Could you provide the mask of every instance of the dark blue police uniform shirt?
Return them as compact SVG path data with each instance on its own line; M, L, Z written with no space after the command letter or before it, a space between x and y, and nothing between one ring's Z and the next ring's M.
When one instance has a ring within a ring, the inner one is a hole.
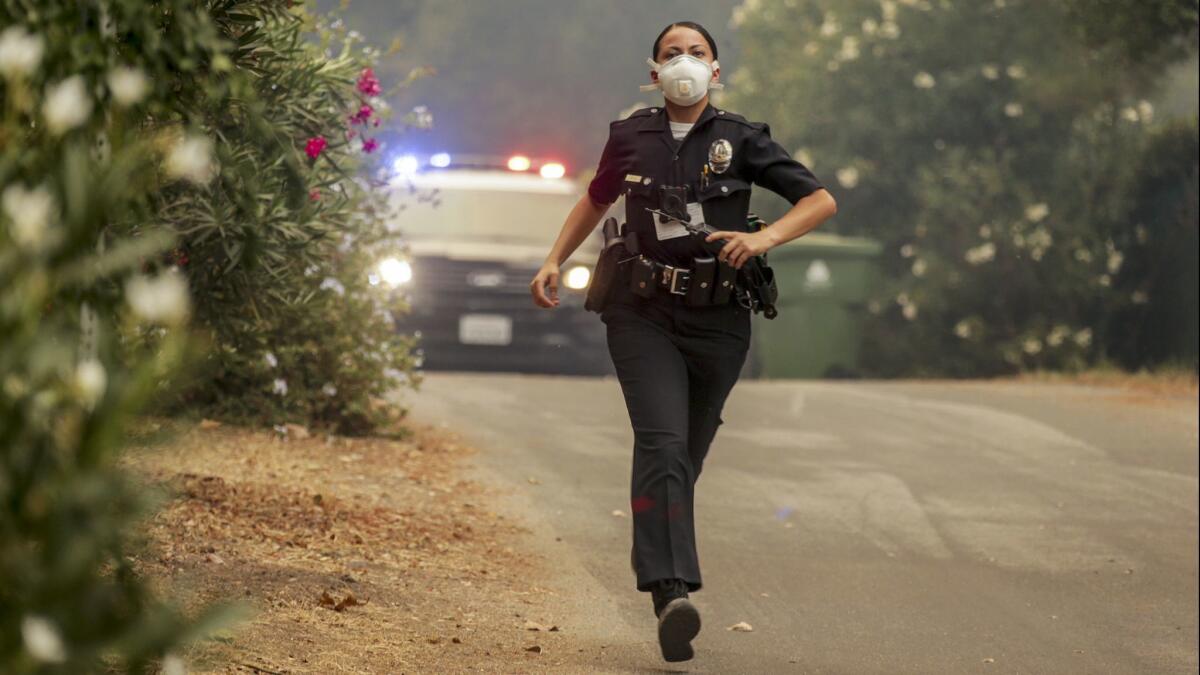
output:
M587 194L599 205L610 205L623 193L626 198L626 216L629 228L637 234L642 254L663 263L691 268L693 258L707 256L696 236L688 236L658 240L654 219L659 217L647 211L646 207L660 209L659 186L687 186L688 201L700 203L705 222L717 229L749 231L746 223L752 183L769 189L793 203L823 187L811 171L795 159L771 138L768 124L748 121L739 115L708 105L684 139L676 141L671 132L665 107L644 108L610 124L610 134ZM700 178L713 144L723 139L732 147L731 163L723 173L711 173L705 186Z

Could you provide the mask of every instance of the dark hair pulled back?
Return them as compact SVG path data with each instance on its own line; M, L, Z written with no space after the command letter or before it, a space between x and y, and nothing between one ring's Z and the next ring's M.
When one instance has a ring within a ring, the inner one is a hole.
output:
M680 21L669 24L662 30L653 43L651 58L657 60L657 55L662 38L673 28L678 27L685 27L695 30L703 36L712 51L714 61L718 59L718 51L714 40L707 30L698 23L690 21Z

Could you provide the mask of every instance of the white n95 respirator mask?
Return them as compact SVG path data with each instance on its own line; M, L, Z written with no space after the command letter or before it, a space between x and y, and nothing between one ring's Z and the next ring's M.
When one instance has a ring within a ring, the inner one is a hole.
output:
M651 58L646 59L652 71L658 72L658 82L641 86L640 91L652 91L660 88L668 100L678 105L687 106L694 104L701 100L710 89L722 89L723 84L712 82L712 75L719 66L715 59L711 65L701 59L685 54L680 54L660 65Z

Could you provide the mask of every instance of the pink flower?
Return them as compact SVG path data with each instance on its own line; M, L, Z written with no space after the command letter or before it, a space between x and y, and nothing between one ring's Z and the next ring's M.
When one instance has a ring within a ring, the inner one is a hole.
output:
M365 124L370 118L373 113L373 108L367 104L363 104L357 112L349 118L352 124Z
M309 193L309 197L310 201L319 201L321 198L321 192L317 189L312 189Z
M308 156L313 159L316 159L326 147L327 143L326 139L321 136L309 138L306 144L305 151Z
M357 88L360 93L369 96L381 95L382 91L379 81L374 74L373 69L369 68L365 68L362 72L357 82Z
M363 138L362 149L365 153L370 153L374 151L378 146L378 142L371 138Z

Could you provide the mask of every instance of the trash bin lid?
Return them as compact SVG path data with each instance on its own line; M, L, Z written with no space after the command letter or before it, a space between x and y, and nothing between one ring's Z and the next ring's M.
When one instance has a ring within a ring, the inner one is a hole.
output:
M862 237L851 237L819 232L811 232L769 251L767 259L786 257L809 257L815 254L826 256L865 257L874 257L882 254L883 246L881 242Z

